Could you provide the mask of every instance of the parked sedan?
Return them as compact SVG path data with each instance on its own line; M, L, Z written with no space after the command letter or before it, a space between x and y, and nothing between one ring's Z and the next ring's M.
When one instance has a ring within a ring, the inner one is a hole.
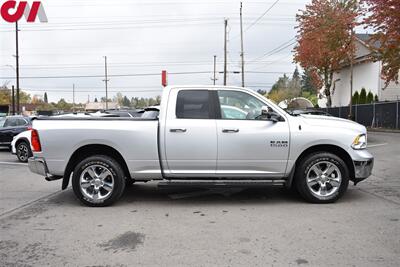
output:
M18 135L18 134L27 130L31 127L31 118L23 116L10 116L0 119L0 146L5 146L10 147L14 136Z
M13 137L13 141L11 143L11 148L12 154L15 154L20 162L28 162L28 158L32 156L33 155L32 153L30 141L31 135L31 130L29 130L21 133Z

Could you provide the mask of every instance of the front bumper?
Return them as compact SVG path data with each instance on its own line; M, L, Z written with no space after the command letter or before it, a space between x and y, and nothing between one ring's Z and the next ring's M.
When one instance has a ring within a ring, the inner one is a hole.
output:
M355 185L360 182L364 180L369 177L372 173L372 171L374 163L374 159L372 158L365 161L353 161L355 173L354 179L353 181Z
M48 168L46 162L44 158L36 157L32 157L28 159L28 165L31 172L38 174L45 177L46 180L49 181L57 180L62 178L62 176L54 176L49 173Z

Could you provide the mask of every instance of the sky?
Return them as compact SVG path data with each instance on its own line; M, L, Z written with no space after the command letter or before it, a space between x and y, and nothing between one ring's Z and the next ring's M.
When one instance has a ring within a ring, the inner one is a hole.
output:
M61 97L72 103L72 88L75 83L75 102L87 102L105 96L104 71L104 56L107 56L109 80L109 96L114 96L118 91L129 97L154 97L162 93L161 70L168 70L168 85L212 84L213 56L217 55L217 72L223 72L224 18L228 18L228 72L240 71L240 32L239 15L240 1L232 0L199 1L191 0L68 0L42 1L49 23L27 23L24 17L19 23L20 88L32 95L42 95L47 92L49 100L57 102ZM243 0L243 17L245 65L245 85L255 90L260 89L269 90L276 80L285 73L291 75L295 67L292 51L294 46L296 15L310 1L302 0ZM10 86L15 84L15 25L0 20L0 86L6 83ZM241 74L228 73L228 85L241 86ZM223 74L218 73L216 84L223 85Z

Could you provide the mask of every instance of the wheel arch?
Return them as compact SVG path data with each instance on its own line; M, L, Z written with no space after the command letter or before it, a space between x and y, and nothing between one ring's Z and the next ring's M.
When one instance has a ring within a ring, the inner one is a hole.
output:
M328 152L333 154L337 156L343 160L347 166L349 171L350 177L348 179L353 180L355 176L355 171L353 161L351 157L348 153L347 151L340 147L335 145L330 145L325 144L321 145L315 145L308 148L301 153L295 162L292 169L291 174L287 181L287 187L291 187L292 184L294 179L296 169L299 163L307 156L316 152Z
M21 142L25 142L26 143L30 146L30 141L27 139L29 138L23 137L21 138L19 138L15 143L16 148Z
M71 175L77 163L85 158L95 155L105 155L111 157L117 161L123 169L124 174L127 178L131 179L130 173L127 165L125 160L122 156L117 150L110 146L101 144L91 144L89 145L85 145L81 147L74 151L69 160L66 166L64 173L62 185L62 190L65 190L68 186Z

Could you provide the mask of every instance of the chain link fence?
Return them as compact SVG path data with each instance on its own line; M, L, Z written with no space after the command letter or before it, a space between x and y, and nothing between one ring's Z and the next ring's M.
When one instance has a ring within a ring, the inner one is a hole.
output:
M353 117L355 121L367 127L378 128L399 129L400 125L400 106L399 101L395 101L391 102L375 102L371 104L367 104L353 105L352 110ZM349 106L343 107L321 108L319 109L327 112L333 116L347 119L349 116Z

